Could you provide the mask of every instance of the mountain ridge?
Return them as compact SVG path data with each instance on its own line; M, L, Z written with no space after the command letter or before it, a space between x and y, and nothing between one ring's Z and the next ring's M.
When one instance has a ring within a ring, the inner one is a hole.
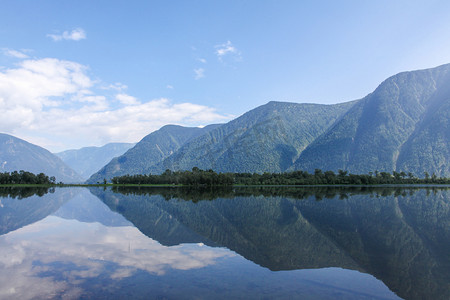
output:
M117 176L137 174L159 174L167 170L189 170L195 167L222 172L274 173L297 170L312 172L316 169L335 171L344 170L352 173L365 174L372 172L407 172L419 177L434 176L450 177L450 63L429 69L402 72L387 78L371 93L361 99L332 105L272 101L251 110L225 124L213 124L202 128L167 125L149 134L121 155L113 158L102 155L106 160L95 167L98 171L92 175L93 169L83 174L88 183L102 182ZM1 170L24 170L32 172L44 172L50 176L54 175L51 166L61 169L65 175L58 175L64 183L82 181L72 169L44 156L42 150L39 155L22 155L15 158L22 163L16 166L11 164L11 159L2 159ZM39 170L29 169L40 160L46 161ZM93 156L81 160L89 167L93 165L89 161ZM22 150L35 153L24 146ZM4 142L3 148L9 148Z
M371 93L361 99L332 105L272 101L253 109L233 120L188 141L167 155L149 163L135 162L141 168L129 169L122 169L122 174L159 174L167 170L189 170L195 167L206 170L211 169L217 172L245 172L256 173L302 170L313 172L317 169L335 171L344 170L352 173L365 174L372 172L384 172L401 171L422 177L433 174L445 177L450 176L450 63L429 69L402 72L387 78ZM115 173L103 172L102 178L111 179ZM150 154L143 152L137 156L145 157Z
M109 143L99 147L85 147L78 149L72 149L60 152L54 154L60 158L69 166L82 176L84 181L87 179L93 174L98 171L115 157L120 156L136 144L134 143Z
M135 146L131 148L122 155L113 159L96 173L95 173L86 181L90 183L100 182L105 179L109 179L115 176L125 175L129 173L142 173L147 166L152 165L158 162L168 156L181 147L187 141L203 133L213 129L219 126L218 124L212 124L202 128L198 127L185 127L177 125L166 125L158 130L147 135L139 142Z
M195 166L205 169L213 169L219 172L284 172L303 149L340 116L340 114L355 103L349 102L332 105L280 102L272 101L254 109L210 132L186 144L176 153L146 171L158 174L166 169L178 170L183 169L190 169ZM266 154L263 158L261 154Z
M57 182L72 183L82 182L84 180L75 171L68 166L59 158L45 149L21 139L8 134L0 133L0 172L7 172L18 171L22 170L34 173L43 173L50 177L55 176Z
M446 176L450 175L448 156L444 154L439 164L446 166L440 169L423 165L418 167L412 160L428 160L424 155L419 159L420 153L411 154L407 155L401 152L403 145L408 145L415 131L421 132L422 119L426 118L434 120L436 113L448 113L448 109L441 112L438 108L447 105L450 99L450 91L447 87L450 82L450 63L433 69L404 72L392 76L381 83L374 92L361 99L347 114L321 137L308 146L295 163L293 169L304 169L310 171L316 168L336 171L340 169L347 170L351 172L364 173L377 170L382 171L399 171L412 172L419 176L425 172L434 173L439 176ZM431 134L431 141L426 141L422 138L422 144L436 143ZM449 153L448 139L443 151ZM450 129L446 123L444 129Z

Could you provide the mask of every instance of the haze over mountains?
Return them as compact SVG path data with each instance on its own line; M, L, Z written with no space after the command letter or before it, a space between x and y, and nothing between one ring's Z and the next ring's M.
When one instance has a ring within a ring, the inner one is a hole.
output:
M73 183L80 183L85 181L93 173L97 171L113 158L122 154L135 144L128 143L114 143L108 144L102 147L88 147L76 150L69 150L55 154L50 153L48 150L10 135L0 133L0 172L8 172L24 170L37 174L42 172L49 176L55 176L56 182Z
M57 156L80 175L84 180L88 179L92 174L100 170L105 165L110 162L112 158L122 155L130 148L136 144L130 143L110 143L100 147L86 147L75 150L68 150L54 154Z
M301 170L312 172L316 169L336 171L340 169L355 173L405 171L422 178L425 174L450 177L450 63L431 69L399 73L385 80L374 92L359 100L331 105L271 102L256 108L225 124L217 124L199 128L168 125L148 135L133 147L127 150L132 145L92 147L58 153L64 160L92 183L108 180L115 176L130 174L161 173L167 169L176 170L189 170L193 168L212 169L217 172L278 172ZM76 175L68 166L51 163L42 155L33 155L30 147L22 146L23 155L18 155L18 147L14 151L18 163L11 159L11 145L1 143L0 156L2 171L23 169L27 171L42 170L49 175L55 174L54 168L71 173L74 178L57 175L65 182L73 182ZM35 167L46 165L47 169Z

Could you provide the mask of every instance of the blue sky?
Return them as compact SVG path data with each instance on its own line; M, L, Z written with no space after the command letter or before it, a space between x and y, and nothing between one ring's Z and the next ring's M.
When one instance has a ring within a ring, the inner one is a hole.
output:
M359 99L371 92L386 78L399 72L433 67L450 62L450 1L444 1L156 1L21 1L3 0L0 4L0 115L0 132L8 133L55 151L114 142L136 142L149 133L168 123L196 126L227 121L269 101L309 102L328 104Z

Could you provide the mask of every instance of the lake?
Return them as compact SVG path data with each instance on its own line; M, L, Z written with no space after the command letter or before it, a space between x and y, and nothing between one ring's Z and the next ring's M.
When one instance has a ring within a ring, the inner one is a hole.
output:
M250 188L198 189L176 188L83 188L22 189L0 188L0 299L284 299L450 299L450 191L448 187L380 187Z

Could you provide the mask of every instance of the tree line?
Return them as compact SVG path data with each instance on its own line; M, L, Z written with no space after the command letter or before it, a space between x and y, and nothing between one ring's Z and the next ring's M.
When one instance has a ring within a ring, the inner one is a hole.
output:
M48 185L55 184L56 180L54 176L49 177L43 173L36 174L22 170L18 171L0 173L0 184L37 184Z
M392 173L375 171L367 174L353 174L343 170L339 170L338 173L316 169L313 174L306 171L296 171L280 173L217 173L210 169L205 171L195 167L190 171L172 171L167 169L164 173L157 175L147 174L127 175L114 177L111 181L114 184L158 184L200 186L204 185L209 186L242 185L365 185L388 184L450 184L450 178L437 177L434 173L431 177L427 172L424 178L419 178L410 173L392 171Z
M217 173L210 169L206 171L195 167L190 171L172 171L168 169L163 173L159 175L146 174L128 175L120 176L112 178L111 181L114 184L163 184L176 185L199 186L203 185L210 186L218 186L233 185L235 180L235 174L231 173Z

